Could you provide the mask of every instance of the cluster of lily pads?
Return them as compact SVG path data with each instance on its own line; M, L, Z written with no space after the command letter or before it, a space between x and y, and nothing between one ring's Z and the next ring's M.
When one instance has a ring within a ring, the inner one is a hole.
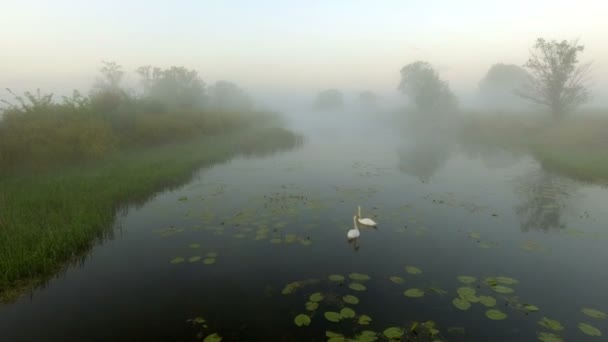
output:
M188 323L191 323L193 327L198 328L206 329L209 327L208 326L206 321L207 320L200 316L196 316L198 317L192 318L187 320ZM204 335L205 337L203 341L204 342L218 342L222 341L222 337L217 333L212 333L205 336L206 335L201 331L197 334L197 338L202 338Z
M170 260L170 264L178 264L183 263L187 261L190 263L194 263L198 262L202 260L203 264L208 265L214 264L218 255L216 252L207 252L204 257L200 255L194 255L187 258L180 256L174 258ZM191 249L196 249L200 248L200 244L193 243L188 246Z

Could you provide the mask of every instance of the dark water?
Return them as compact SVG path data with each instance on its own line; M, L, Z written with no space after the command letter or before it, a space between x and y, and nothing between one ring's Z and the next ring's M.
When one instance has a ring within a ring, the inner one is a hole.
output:
M303 148L260 158L240 158L203 170L189 183L178 189L162 193L144 205L117 216L115 237L95 247L81 265L73 266L41 289L13 304L0 307L0 341L196 341L217 332L227 341L326 341L326 329L352 337L362 330L382 331L392 326L409 328L413 322L435 321L440 332L435 341L536 341L538 332L549 331L536 323L544 316L560 321L565 329L556 333L567 341L600 341L608 334L608 321L585 316L580 309L588 307L608 312L608 274L605 263L608 258L608 191L602 187L579 183L544 170L530 156L476 146L461 146L446 137L451 133L439 130L411 129L404 132L394 128L394 122L359 117L357 126L349 125L350 116L292 121L307 137ZM485 306L475 302L467 312L452 306L461 274L478 278L473 286L479 295L491 295L508 318L498 321L487 319ZM354 318L332 323L323 318L326 311L340 311L342 295L357 295L360 304L347 306L374 319L369 326L359 326ZM346 232L352 228L352 216L359 203L365 215L379 222L378 229L362 229L357 246L346 242ZM498 294L483 280L494 275L517 278L513 294ZM366 292L349 290L348 273L367 273ZM321 291L326 297L314 313L307 312L304 306L310 294ZM578 330L578 323L588 323L603 331L604 337L590 337ZM204 256L210 252L218 253L214 265L187 261L191 256ZM293 317L306 312L313 318L309 327L295 327ZM422 298L404 297L404 289L417 288L426 291ZM292 294L280 294L287 284L297 281L302 285ZM347 277L346 282L330 282L326 276L338 273ZM404 271L406 265L417 266L423 272L415 276ZM520 306L525 303L535 304L541 311L528 313ZM187 321L198 316L205 318L207 327ZM390 282L390 275L405 278L403 285ZM184 263L170 264L176 256L186 258ZM464 333L455 333L453 326L464 328ZM447 290L442 296L430 288Z

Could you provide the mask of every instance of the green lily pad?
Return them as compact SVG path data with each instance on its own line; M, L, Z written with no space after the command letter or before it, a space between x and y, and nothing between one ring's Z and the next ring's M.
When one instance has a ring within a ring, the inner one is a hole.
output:
M394 283L397 284L402 284L406 281L401 277L397 276L392 276L388 278Z
M305 314L298 314L294 319L294 323L299 327L304 326L308 326L311 322L311 320L309 316Z
M452 302L455 307L459 309L464 311L469 309L471 305L467 300L460 298L454 298Z
M314 302L307 302L305 305L306 310L311 311L313 311L317 309L319 305L318 303Z
M495 309L491 309L486 311L486 317L493 320L502 320L508 317L507 316L507 315L501 311Z
M340 321L342 317L340 314L340 313L329 311L331 312L326 312L325 311L324 316L328 321L333 322L338 322Z
M422 289L415 288L411 288L403 292L406 297L417 298L424 296L424 291L420 290Z
M366 288L363 284L357 283L350 283L349 286L350 289L357 291L365 291L366 289Z
M342 318L354 318L356 314L354 310L350 308L346 307L345 307L341 309L340 314Z
M206 258L202 260L205 265L210 265L215 263L216 261L216 259L214 258Z
M374 342L378 340L378 337L377 337L375 332L371 331L363 331L362 334L361 334L357 336L356 337L354 341L359 342ZM369 334L365 334L366 332L371 333L374 335Z
M590 317L598 319L606 319L608 316L607 314L603 312L596 309L588 308L583 308L582 311L584 314Z
M579 323L578 326L579 330L580 330L585 334L592 336L602 336L602 332L597 328L589 324L585 323Z
M495 292L504 294L508 294L516 292L512 288L501 285L497 285L491 287Z
M337 337L343 337L343 335L332 331L326 331L326 337L330 338Z
M333 274L328 276L328 279L333 282L337 282L344 281L345 277L341 275L335 274Z
M563 342L563 339L559 336L555 334L547 332L539 332L537 336L538 340L542 342Z
M407 265L409 266L405 266L406 273L407 272L411 274L416 275L423 273L422 272L422 270L414 266Z
M218 334L217 333L213 333L213 334L207 336L203 341L204 342L218 342L222 341L222 337Z
M440 295L444 295L448 293L447 291L435 286L433 286L428 289Z
M217 257L218 254L214 252L210 252L206 254L206 257L213 258Z
M197 262L201 260L201 256L193 256L191 257L187 260L191 263Z
M310 295L309 300L312 302L319 302L323 300L324 298L324 297L321 292L317 292Z
M457 279L462 283L466 284L470 284L475 283L477 279L475 277L469 276L458 276Z
M195 324L202 324L206 322L206 321L203 317L197 316L199 317L196 317L192 319L188 320L189 321L190 321Z
M480 239L481 237L479 233L475 232L469 232L469 234L468 234L470 238L475 239Z
M505 285L511 285L518 284L519 282L519 281L513 278L501 276L493 278L495 279L497 283Z
M390 339L400 339L404 334L404 329L397 327L392 327L388 328L383 331L384 336L385 336Z
M369 325L372 320L373 319L369 316L365 315L361 315L358 320L358 324L363 325Z
M194 244L190 244L189 247L190 248L195 249L200 248L200 244L196 243L192 243Z
M351 273L350 275L349 273L349 278L353 279L354 280L361 281L365 281L370 279L370 277L368 275L359 273Z
M288 243L292 243L296 241L297 237L295 234L289 234L285 235L285 242Z
M523 306L524 310L528 311L529 312L536 312L540 310L537 306L530 304L524 304Z
M480 303L485 306L488 307L492 307L496 305L496 299L490 296L487 296L483 295L478 297Z
M468 287L461 287L457 289L457 292L460 297L463 298L474 296L476 295L476 291L474 288Z
M359 303L359 299L355 296L351 295L347 295L343 297L342 296L342 300L346 303L353 305L355 305Z
M548 329L550 329L556 331L560 331L564 329L564 328L559 321L551 319L547 317L543 317L542 319L538 321L538 324Z
M185 260L185 258L181 257L177 257L173 259L169 262L172 264L176 264L183 263Z

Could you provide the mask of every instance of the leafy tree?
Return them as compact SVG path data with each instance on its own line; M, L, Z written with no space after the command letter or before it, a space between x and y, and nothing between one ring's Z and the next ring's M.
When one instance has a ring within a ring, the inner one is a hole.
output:
M343 93L336 89L328 89L320 92L317 96L316 100L314 104L314 108L320 110L326 110L335 109L343 107L344 104Z
M129 96L120 86L124 76L124 72L121 66L115 62L111 61L102 61L102 66L99 70L101 74L94 85L90 98L92 104L96 111L102 112L107 114L117 112L121 106L128 102Z
M421 111L428 112L438 111L455 108L456 103L455 98L446 82L440 79L438 74L428 62L418 61L407 65L401 69L401 80L398 89L410 98L413 102Z
M140 75L142 84L144 88L144 98L162 107L164 111L171 109L185 110L202 108L204 101L204 83L195 70L190 70L184 67L173 66L167 69L149 66L142 66L135 71Z
M579 44L577 40L569 42L565 40L559 42L555 40L548 41L539 37L530 53L530 57L524 66L528 69L531 75L527 84L517 94L533 102L548 107L556 118L561 118L568 112L585 103L589 100L590 94L586 84L590 67L590 63L579 64L578 55L584 51L584 46Z
M252 109L253 105L253 101L247 93L236 84L228 81L221 80L216 82L209 90L209 98L211 107L222 110L233 111L247 111Z
M484 104L489 107L504 109L520 109L525 105L524 100L517 96L516 91L524 86L528 81L530 74L524 69L516 65L499 63L492 66L488 71L486 75L479 83L479 93Z

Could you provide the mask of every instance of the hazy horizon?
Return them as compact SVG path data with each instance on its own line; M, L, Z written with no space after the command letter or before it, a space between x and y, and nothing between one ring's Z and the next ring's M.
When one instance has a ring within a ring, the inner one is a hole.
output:
M608 46L603 35L608 26L603 17L607 6L599 1L551 1L494 3L475 1L421 3L398 1L376 3L369 1L313 1L304 3L273 1L179 2L107 1L94 3L70 1L7 1L0 16L2 41L4 46L0 68L0 86L19 92L39 88L44 92L67 93L72 89L89 90L103 59L119 62L128 74L127 86L136 86L135 68L147 64L165 67L176 65L196 69L208 85L219 79L238 83L255 97L270 99L288 95L310 97L321 89L336 88L351 92L371 90L386 96L396 96L400 67L417 60L430 61L464 103L475 95L479 81L494 63L523 65L536 38L579 40L586 48L581 61L593 61L592 86L593 99L590 105L605 105L608 92Z

